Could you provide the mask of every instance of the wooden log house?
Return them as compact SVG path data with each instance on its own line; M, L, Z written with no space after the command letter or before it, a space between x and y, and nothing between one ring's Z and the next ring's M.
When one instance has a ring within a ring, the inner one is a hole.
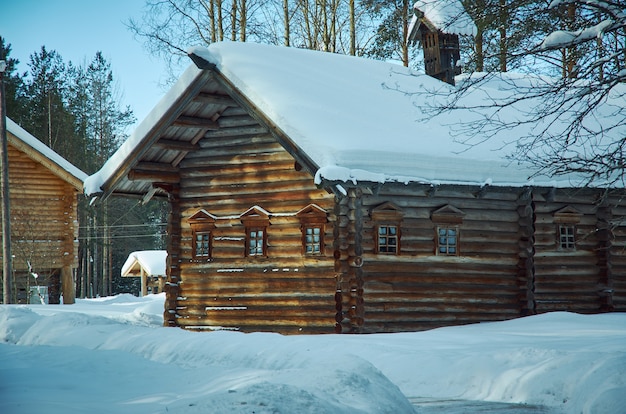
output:
M7 120L11 238L11 247L13 259L15 293L18 303L28 302L29 287L39 285L46 287L49 295L48 303L58 304L62 293L64 303L70 304L75 302L74 270L77 266L78 248L78 218L77 214L78 198L82 191L83 180L88 176L38 140L10 119Z
M224 329L289 333L361 333L414 331L449 325L502 320L549 311L597 312L626 310L626 210L620 189L608 193L601 187L575 187L575 177L534 177L526 166L505 163L502 140L461 150L445 122L419 117L420 90L449 90L449 85L392 64L320 52L240 43L220 43L189 51L194 63L106 165L84 183L87 194L104 198L114 194L169 198L170 204L167 279L164 324L194 330Z

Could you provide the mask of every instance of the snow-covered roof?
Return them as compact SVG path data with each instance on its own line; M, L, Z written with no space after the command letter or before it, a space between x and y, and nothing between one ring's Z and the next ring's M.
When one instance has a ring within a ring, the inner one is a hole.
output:
M448 183L473 185L578 187L585 181L584 177L570 175L557 177L533 176L536 172L530 165L510 161L507 157L514 151L517 136L528 133L531 126L521 127L485 141L458 127L477 118L476 111L457 111L453 117L433 117L424 111L426 107L445 103L455 87L396 64L342 55L292 48L246 43L224 42L190 49L189 53L200 57L209 63L204 70L192 65L102 169L85 182L86 194L98 194L102 185L123 178L120 167L132 159L164 116L173 111L183 94L188 94L206 71L217 71L233 85L235 91L251 102L275 128L289 138L296 148L310 159L317 174L317 181L417 182L436 184ZM530 83L526 75L504 74L505 79L497 77L468 92L460 103L468 106L487 105L511 93L509 81ZM498 112L499 117L515 119L539 103L531 101Z
M423 16L433 25L440 30L447 33L452 33L462 35L476 35L477 31L475 24L459 0L417 0L413 6L414 14L409 24L409 33L414 35L420 23L420 17Z
M144 251L137 251L130 253L121 270L121 276L139 276L142 268L146 276L166 276L166 267L167 251L163 250L146 250Z
M9 133L8 139L10 143L22 150L30 149L28 155L47 167L61 178L71 183L78 189L80 189L80 184L87 178L87 174L83 172L21 127L10 118L6 118L6 126ZM13 137L17 140L16 142Z

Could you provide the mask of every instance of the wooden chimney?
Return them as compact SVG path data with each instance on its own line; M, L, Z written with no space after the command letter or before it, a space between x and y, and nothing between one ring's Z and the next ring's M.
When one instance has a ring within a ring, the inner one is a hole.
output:
M415 8L414 15L409 30L408 41L410 44L421 43L423 49L425 70L426 74L453 85L455 84L454 77L461 73L461 68L458 64L460 60L460 51L459 38L458 34L444 32L437 27L419 9Z

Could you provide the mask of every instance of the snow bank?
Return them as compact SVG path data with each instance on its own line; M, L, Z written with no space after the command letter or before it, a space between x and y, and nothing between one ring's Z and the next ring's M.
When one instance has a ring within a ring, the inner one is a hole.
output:
M0 378L11 378L0 387L0 412L29 413L45 407L46 413L161 413L165 412L188 413L224 412L235 413L414 413L407 398L423 398L475 400L542 405L558 413L626 413L626 314L581 315L569 313L552 313L504 322L469 325L407 334L284 336L269 333L207 332L198 333L161 327L164 295L137 298L130 295L79 301L71 306L36 305L22 306L16 305L0 306Z

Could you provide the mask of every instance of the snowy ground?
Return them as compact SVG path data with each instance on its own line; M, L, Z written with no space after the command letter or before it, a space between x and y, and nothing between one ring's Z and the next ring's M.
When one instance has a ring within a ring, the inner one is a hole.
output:
M403 334L291 336L263 333L212 332L200 333L160 327L164 295L137 298L127 294L116 297L77 301L77 305L0 305L0 413L167 413L461 413L484 412L489 405L497 412L513 413L505 403L525 403L528 412L611 414L626 413L626 313L584 316L570 313L551 313L506 322L490 323Z

